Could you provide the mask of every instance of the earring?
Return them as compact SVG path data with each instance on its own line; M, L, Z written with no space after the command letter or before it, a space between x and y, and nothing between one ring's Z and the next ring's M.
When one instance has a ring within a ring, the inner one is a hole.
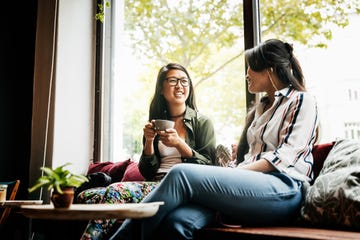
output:
M273 87L277 92L278 90L278 89L275 84L269 72L270 71L267 71L268 75L268 76Z

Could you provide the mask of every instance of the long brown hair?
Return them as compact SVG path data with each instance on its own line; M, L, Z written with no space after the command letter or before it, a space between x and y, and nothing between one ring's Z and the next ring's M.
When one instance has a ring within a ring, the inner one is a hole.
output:
M306 90L303 72L298 60L294 55L292 45L277 39L269 39L255 47L245 51L245 61L253 71L260 72L271 67L281 82L292 87L297 90L302 91L306 91ZM241 135L238 145L237 152L237 163L244 161L244 155L248 152L249 148L247 140L247 131L251 124L254 118L255 111L254 106L247 115L246 119L246 123Z

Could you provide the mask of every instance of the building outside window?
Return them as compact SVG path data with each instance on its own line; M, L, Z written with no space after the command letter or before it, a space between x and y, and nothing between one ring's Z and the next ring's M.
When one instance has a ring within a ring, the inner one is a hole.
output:
M349 14L349 24L343 28L332 26L333 38L328 43L328 47L324 49L317 49L300 46L298 53L300 61L303 63L303 68L308 85L309 91L313 92L317 99L320 114L321 132L321 142L328 142L342 138L359 139L360 111L356 110L360 108L360 100L358 94L360 87L360 75L358 69L357 52L360 52L360 47L357 43L360 41L360 37L355 34L360 28L360 15L353 13Z

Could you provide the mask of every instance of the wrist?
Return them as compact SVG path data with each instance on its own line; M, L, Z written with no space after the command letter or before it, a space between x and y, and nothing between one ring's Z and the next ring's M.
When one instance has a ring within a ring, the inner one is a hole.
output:
M181 157L184 158L192 158L193 156L193 151L191 147L182 139L181 139L178 144L177 147L176 147L181 154Z
M177 142L175 146L176 148L181 149L185 149L183 148L188 146L185 141L181 138L179 137Z

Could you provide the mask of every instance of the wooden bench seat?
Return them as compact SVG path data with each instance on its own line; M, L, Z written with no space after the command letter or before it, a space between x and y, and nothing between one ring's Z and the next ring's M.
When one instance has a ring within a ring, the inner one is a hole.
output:
M197 232L195 239L200 240L202 239L207 240L235 240L244 239L248 240L257 239L305 239L328 240L360 240L360 232L351 231L343 230L336 230L308 227L288 226L286 227L243 227L239 228L221 227L215 227L205 228Z

